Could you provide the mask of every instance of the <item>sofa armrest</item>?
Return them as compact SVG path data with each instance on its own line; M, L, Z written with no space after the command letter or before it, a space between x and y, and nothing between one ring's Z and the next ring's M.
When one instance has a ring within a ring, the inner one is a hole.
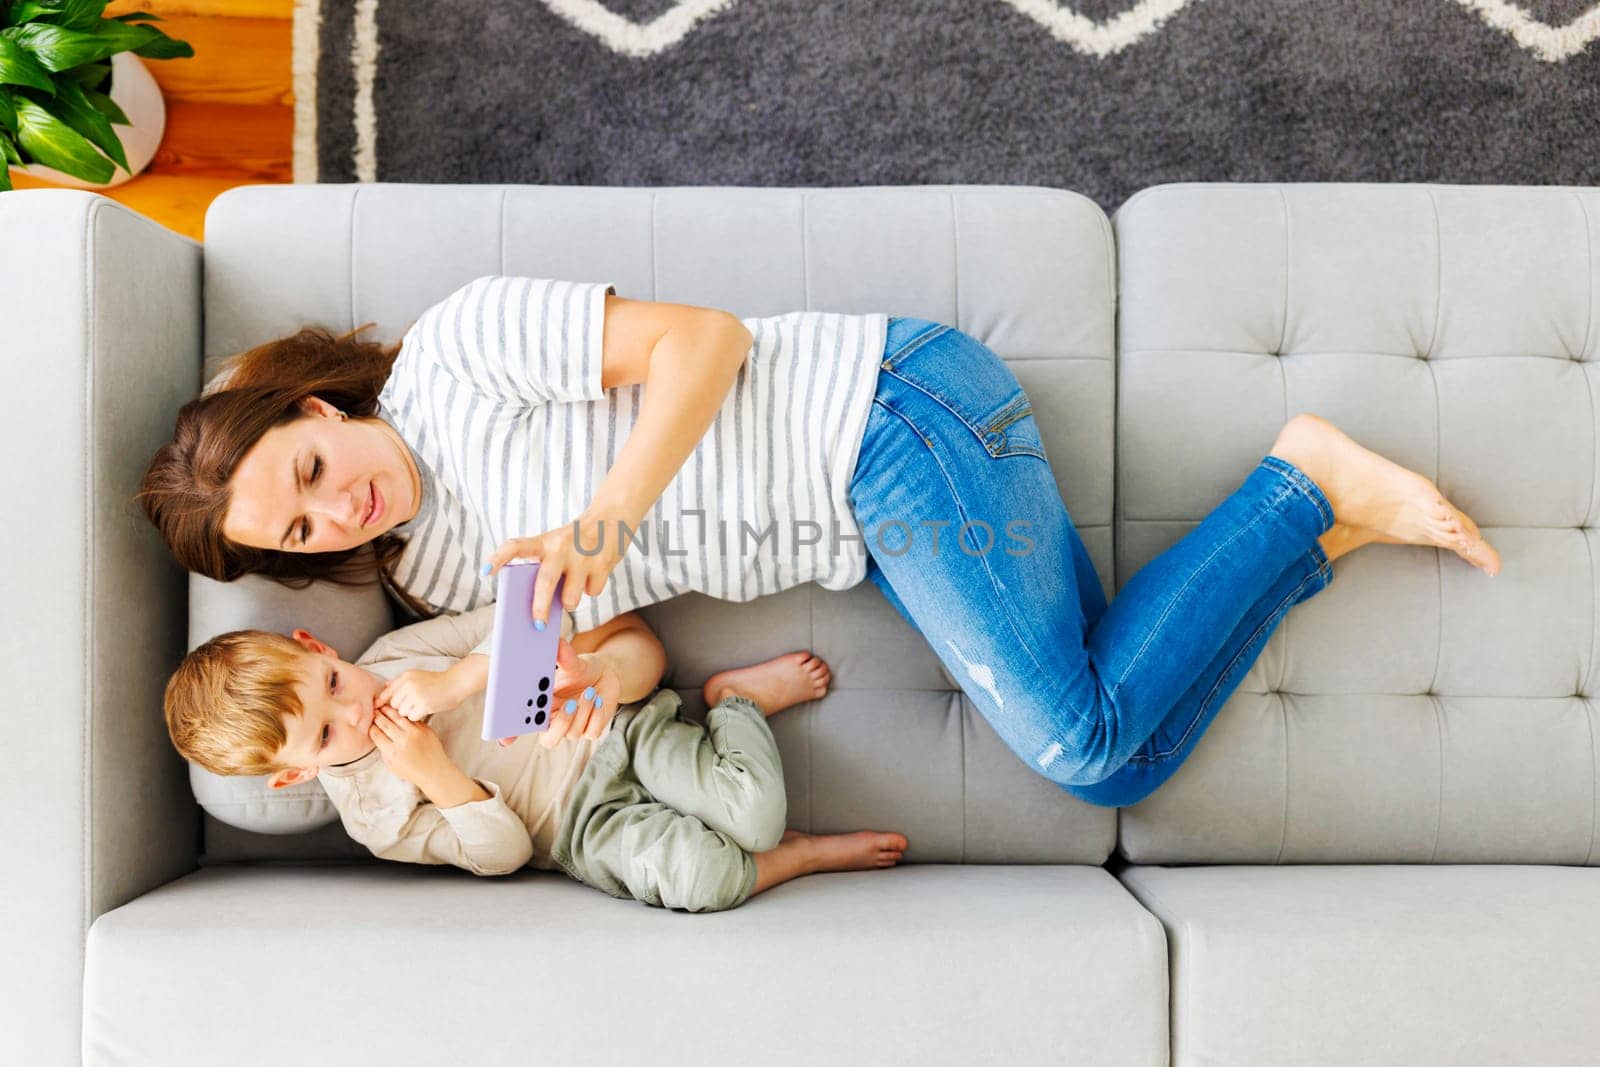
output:
M7 687L6 773L0 776L0 824L9 854L7 906L0 910L0 939L12 957L0 980L8 1024L0 1029L0 1063L65 1063L79 1059L85 937L93 919L196 867L199 817L183 763L168 740L160 707L165 680L185 651L187 579L132 499L149 456L170 437L177 408L198 392L201 362L201 248L104 197L76 191L40 190L0 193L0 317L10 398L0 431L5 506L3 567L6 610L0 620L0 664Z

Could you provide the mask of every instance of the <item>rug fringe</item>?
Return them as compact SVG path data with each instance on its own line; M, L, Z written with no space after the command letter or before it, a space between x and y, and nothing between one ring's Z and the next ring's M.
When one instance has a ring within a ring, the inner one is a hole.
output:
M294 183L313 183L318 180L319 172L317 150L317 71L321 17L319 0L294 0L292 31L292 77L294 97L293 140L292 147Z
M378 0L357 0L352 49L352 60L356 92L354 104L355 146L354 160L356 180L360 182L374 182L377 178L377 163L376 152L377 124L374 101L374 86L379 48L377 24Z

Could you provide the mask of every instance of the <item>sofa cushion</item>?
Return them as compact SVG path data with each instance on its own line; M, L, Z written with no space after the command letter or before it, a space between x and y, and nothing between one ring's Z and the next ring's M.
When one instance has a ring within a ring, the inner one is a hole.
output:
M1594 1011L1600 968L1600 870L1545 866L1357 866L1125 868L1120 877L1166 927L1172 956L1172 1062L1174 1066L1322 1063L1411 1067L1489 1064L1591 1065L1600 1046L1600 1013Z
M127 1062L270 1064L311 1057L323 1063L618 1063L715 1065L849 1063L962 1064L1004 1062L1164 1065L1167 1061L1167 961L1161 925L1101 868L1066 866L904 866L888 870L809 876L775 888L730 911L689 915L618 899L554 873L529 871L486 880L455 869L388 866L293 868L235 866L201 870L98 918L88 934L83 1061L90 1067Z
M1077 193L1037 188L947 187L788 189L375 185L263 186L230 190L212 204L206 222L206 351L211 360L318 322L340 330L375 322L374 338L395 340L419 313L461 284L487 273L606 279L625 297L722 307L742 317L820 310L918 316L960 326L998 351L1029 391L1060 488L1107 589L1111 575L1113 263L1109 224L1097 205ZM717 670L807 648L829 661L835 688L821 701L785 711L772 721L785 759L794 827L815 830L897 828L913 840L908 857L923 861L1100 863L1109 854L1117 820L1045 782L1008 752L964 698L930 649L868 581L841 593L806 585L742 604L687 593L645 611L667 648L671 685L688 695ZM301 839L234 834L217 841L207 823L207 856L292 858ZM320 609L308 603L274 624L313 628Z
M1595 458L1600 425L1600 281L1591 249L1600 249L1600 190L1551 187L1325 184L1181 184L1144 189L1117 210L1119 297L1117 587L1190 530L1246 477L1292 414L1315 411L1365 446L1426 476L1477 522L1504 562L1493 579L1447 550L1375 543L1336 561L1329 588L1291 610L1189 758L1163 787L1122 815L1120 847L1135 862L1504 862L1596 864L1600 669L1595 626L1600 598L1600 496Z

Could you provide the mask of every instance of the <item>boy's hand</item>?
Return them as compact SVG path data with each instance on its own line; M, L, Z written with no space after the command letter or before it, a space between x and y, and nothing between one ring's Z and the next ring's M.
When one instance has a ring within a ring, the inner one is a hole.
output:
M436 733L426 724L413 722L403 717L391 714L388 708L379 707L368 735L377 747L384 762L395 775L415 785L426 793L430 785L454 767Z
M601 653L577 653L569 641L561 639L558 644L557 670L552 685L551 714L548 728L539 736L540 743L550 749L564 740L592 739L601 737L616 714L621 687L621 681L607 656ZM571 713L565 709L569 701L574 705Z
M406 719L418 721L435 714L454 709L463 701L445 672L412 669L404 672L389 682L374 699L378 707L388 706Z

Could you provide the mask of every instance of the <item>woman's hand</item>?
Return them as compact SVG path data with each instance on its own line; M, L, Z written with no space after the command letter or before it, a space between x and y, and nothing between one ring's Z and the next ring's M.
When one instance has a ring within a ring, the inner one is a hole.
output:
M509 539L502 543L479 572L488 577L513 559L531 559L541 563L535 582L531 611L536 628L543 630L548 620L553 591L558 581L562 583L562 604L566 611L575 611L583 595L598 596L621 559L618 542L620 538L620 520L613 516L584 513L571 523L533 537ZM574 525L578 532L575 540Z
M419 721L435 714L452 710L465 699L459 695L447 673L412 668L392 679L380 692L375 701L379 707L387 706L408 720Z
M564 740L594 739L602 736L616 714L622 683L609 657L600 652L578 653L566 639L558 643L557 668L553 681L549 726L540 737L540 743L550 749Z

